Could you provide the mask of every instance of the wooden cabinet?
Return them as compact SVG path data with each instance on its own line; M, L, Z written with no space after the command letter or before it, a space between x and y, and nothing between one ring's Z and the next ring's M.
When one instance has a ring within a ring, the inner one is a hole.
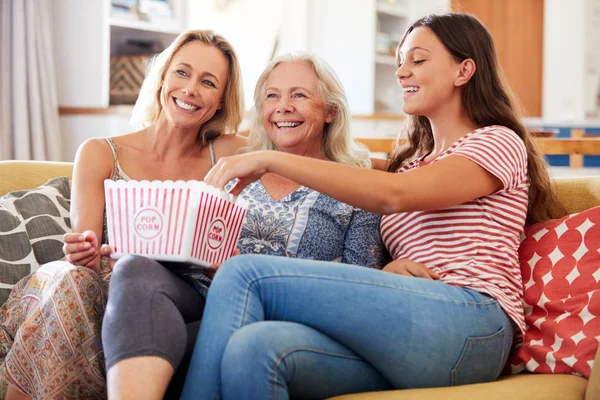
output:
M522 105L524 116L540 117L542 112L543 57L544 39L544 0L452 0L452 10L456 12L467 12L476 16L489 30L494 40L499 59L507 79Z

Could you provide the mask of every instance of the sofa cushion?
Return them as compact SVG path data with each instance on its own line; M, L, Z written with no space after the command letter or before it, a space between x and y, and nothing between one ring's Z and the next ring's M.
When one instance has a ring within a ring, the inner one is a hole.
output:
M586 395L600 393L596 389L598 385L598 373L594 373L589 381L582 377L564 374L533 374L525 372L517 375L502 376L494 382L448 387L396 390L341 395L328 399L330 400L458 400L475 399L496 400L517 399L540 400L583 400ZM600 351L596 355L596 360L600 365Z
M524 304L527 329L521 346L512 362L514 373L524 369L531 372L546 373L573 373L589 377L600 338L600 205L580 213L526 227L519 253L524 289Z
M495 400L519 399L536 400L583 400L586 388L587 381L580 377L569 375L554 375L528 374L527 373L511 376L505 376L494 382L449 387L420 389L396 390L337 396L328 400L457 400L476 399Z
M63 258L62 247L62 238L64 233L70 231L69 209L70 201L70 185L67 177L57 177L34 189L11 192L0 198L0 305L5 301L13 286L21 279L37 269L40 265Z

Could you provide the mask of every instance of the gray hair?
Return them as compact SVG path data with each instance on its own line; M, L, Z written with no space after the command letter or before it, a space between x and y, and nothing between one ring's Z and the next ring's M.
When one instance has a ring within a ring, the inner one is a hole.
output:
M300 61L310 63L318 79L318 87L326 109L335 113L334 119L329 123L325 124L323 138L323 148L325 156L329 160L349 165L367 168L371 168L371 162L366 148L353 140L350 133L350 121L351 117L344 89L337 75L329 64L317 55L295 52L278 56L270 62L260 76L255 87L254 96L255 105L252 111L252 118L248 146L244 148L243 152L262 150L276 150L276 146L268 136L263 125L262 116L264 108L266 84L267 79L276 66L282 63Z

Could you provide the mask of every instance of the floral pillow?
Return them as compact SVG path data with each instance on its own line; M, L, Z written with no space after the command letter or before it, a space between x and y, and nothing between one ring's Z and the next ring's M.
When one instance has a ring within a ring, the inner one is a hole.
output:
M12 192L0 197L0 304L4 303L13 286L21 279L37 269L40 265L63 258L62 247L62 240L63 234L70 231L69 207L70 203L70 185L67 177L57 177L34 189Z
M524 304L527 329L521 346L512 361L513 372L524 370L540 373L571 373L589 377L600 338L600 206L579 213L526 227L519 253L524 289Z

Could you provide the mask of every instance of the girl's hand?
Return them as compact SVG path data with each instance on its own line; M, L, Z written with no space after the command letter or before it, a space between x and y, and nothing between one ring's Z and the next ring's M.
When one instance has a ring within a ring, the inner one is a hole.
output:
M204 182L219 189L224 189L225 185L233 179L236 179L236 183L230 191L231 195L237 195L249 184L261 178L264 174L268 172L268 166L272 157L276 156L277 152L273 151L260 151L256 152L220 158L216 165L211 169L204 179Z
M94 231L88 230L82 233L68 233L63 236L64 245L63 246L63 252L66 256L67 261L74 265L87 267L99 272L99 265L96 260L98 256L98 241Z
M383 269L383 271L413 277L417 277L421 278L437 280L440 278L439 274L432 271L424 264L415 262L407 259L401 259L390 262Z
M212 264L209 266L209 270L205 272L205 275L211 279L214 279L214 277L218 269L220 268L221 264ZM232 257L235 256L240 255L240 251L237 247L233 252Z

